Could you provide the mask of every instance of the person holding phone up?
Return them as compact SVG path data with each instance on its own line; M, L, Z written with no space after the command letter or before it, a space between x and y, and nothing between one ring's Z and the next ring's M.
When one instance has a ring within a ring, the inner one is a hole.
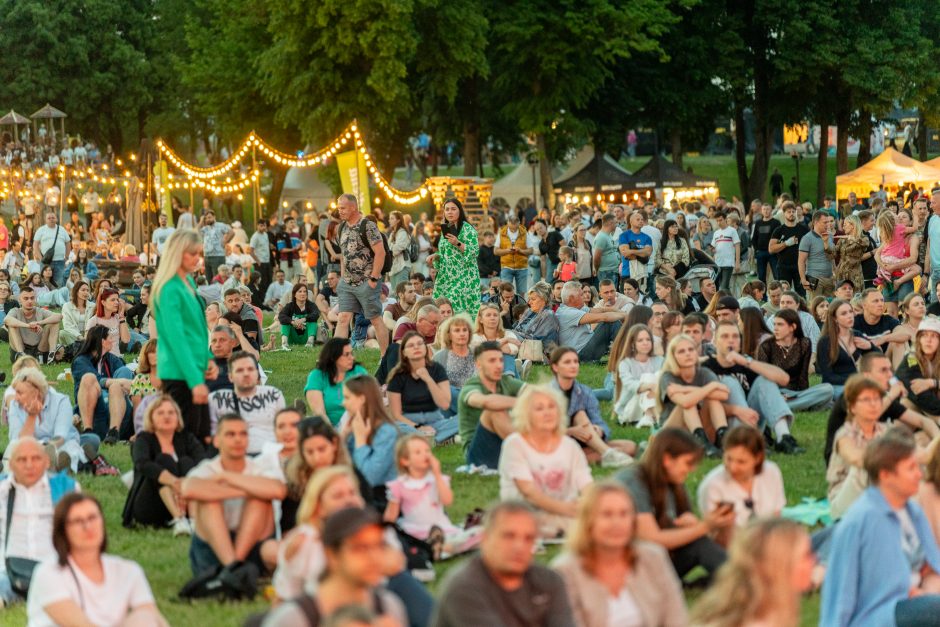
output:
M466 313L474 317L481 303L480 276L478 265L479 241L477 230L468 222L462 205L459 200L452 198L445 201L443 208L443 220L438 252L428 257L428 264L436 266L437 274L434 284L433 295L434 299L445 298L449 300L455 313Z

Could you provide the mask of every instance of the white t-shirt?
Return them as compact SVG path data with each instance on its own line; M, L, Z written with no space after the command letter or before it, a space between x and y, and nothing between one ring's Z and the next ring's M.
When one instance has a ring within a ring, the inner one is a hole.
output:
M239 525L244 505L244 498L225 499L223 503L224 517L229 531L236 531ZM201 462L187 474L187 477L203 479L210 479L223 472L220 456L205 460ZM253 476L281 480L281 472L273 469L270 464L259 464L254 458L246 457L244 470L241 474L248 476Z
M577 499L582 489L592 483L592 475L583 451L575 440L565 435L553 452L543 453L532 447L520 433L512 433L503 442L498 465L500 481L500 500L525 500L514 481L519 480L532 482L546 495L561 501L572 501ZM543 534L553 537L560 530L565 530L571 519L540 512L540 524Z
M66 258L66 243L70 242L71 238L66 230L62 227L57 225L51 228L44 224L34 232L34 241L39 241L40 253L44 255L55 243L53 258L54 261L64 261Z
M737 231L732 227L728 226L723 229L718 229L713 232L712 245L715 250L715 254L714 258L717 266L722 267L733 267L735 264L735 252L734 245L740 243L740 239Z
M644 627L645 623L643 614L636 602L633 596L625 586L616 597L612 596L608 596L608 616L607 627Z
M736 526L743 526L753 517L765 517L774 516L786 506L786 500L782 475L778 466L765 458L761 472L754 477L750 495L733 479L722 464L712 469L700 483L697 494L700 511L704 514L713 510L719 502L726 501L734 504ZM752 508L747 507L747 500L752 500Z
M57 602L70 600L80 607L91 623L102 626L119 626L131 610L149 604L156 604L142 567L135 562L104 553L101 559L105 577L101 585L93 582L70 560L71 572L69 566L59 566L56 556L42 562L35 570L27 601L28 624L32 627L54 627L55 624L42 608Z
M212 392L209 399L211 428L214 434L219 416L229 413L238 413L247 422L249 439L248 452L252 454L261 453L265 443L276 443L274 428L274 418L276 413L285 407L283 392L273 386L259 385L252 396L242 398L236 397L234 390L224 389Z

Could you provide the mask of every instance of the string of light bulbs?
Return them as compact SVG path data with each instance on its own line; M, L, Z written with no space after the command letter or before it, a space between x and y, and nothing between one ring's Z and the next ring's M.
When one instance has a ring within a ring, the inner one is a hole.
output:
M234 193L244 189L259 179L260 174L256 169L247 177L243 172L241 180L233 182L230 176L224 183L215 180L239 167L253 148L278 164L287 167L305 168L323 165L331 158L344 151L352 143L361 156L368 171L377 186L386 197L401 205L412 205L427 197L429 192L425 184L412 191L399 190L391 185L381 174L365 143L362 134L354 121L326 146L312 153L298 156L284 152L269 144L252 131L233 154L221 164L207 168L198 167L184 160L161 139L156 142L158 149L170 164L189 178L189 183L171 183L163 187L171 189L192 186L209 190L216 194Z

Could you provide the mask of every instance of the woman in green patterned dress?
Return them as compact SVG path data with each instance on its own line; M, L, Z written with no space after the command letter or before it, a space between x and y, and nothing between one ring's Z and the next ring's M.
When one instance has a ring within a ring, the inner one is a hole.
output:
M436 266L437 272L434 282L433 298L446 297L452 304L454 313L466 313L474 317L480 305L481 297L478 261L479 244L477 231L467 220L463 207L457 199L451 198L444 202L442 233L437 253L428 258L428 263Z

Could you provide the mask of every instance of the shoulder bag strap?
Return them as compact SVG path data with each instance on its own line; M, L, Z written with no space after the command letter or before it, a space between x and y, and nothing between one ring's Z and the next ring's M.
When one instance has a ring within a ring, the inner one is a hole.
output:
M55 246L57 242L59 230L61 228L57 223L54 239L51 250L54 252Z
M11 481L7 502L6 520L4 542L4 558L7 558L7 551L9 544L9 540L12 521L13 510L15 499L15 489Z
M84 614L84 610L85 611L83 591L80 582L77 578L77 576L70 562L67 563L67 564L74 581L75 581L79 593L80 601L80 606Z

